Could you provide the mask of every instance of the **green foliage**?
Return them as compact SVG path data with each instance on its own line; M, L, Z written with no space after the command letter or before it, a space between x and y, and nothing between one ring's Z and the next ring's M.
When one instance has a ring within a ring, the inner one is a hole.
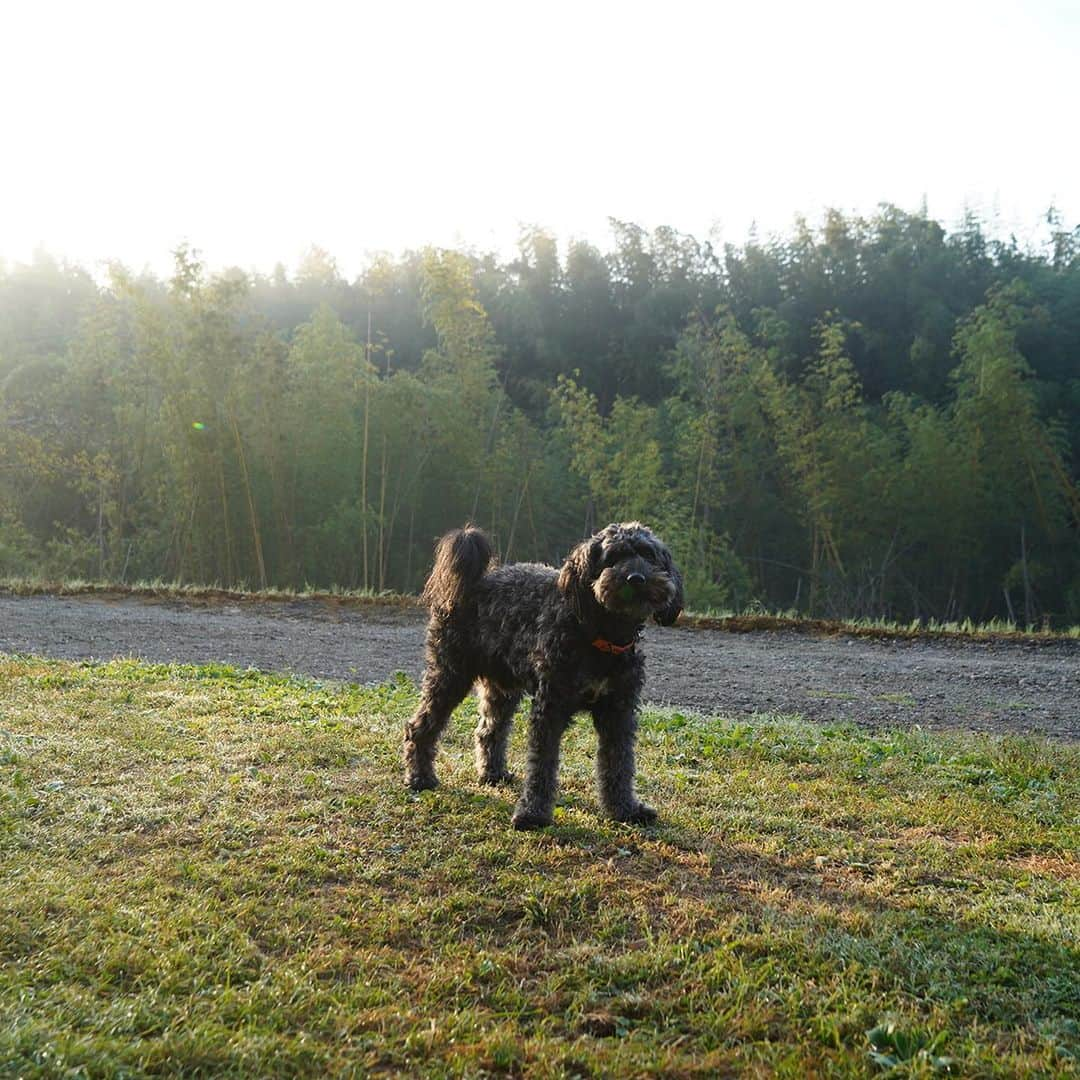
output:
M34 554L33 539L28 531L10 512L0 516L0 565L10 568L10 574L15 577L31 573L39 569Z
M631 399L618 398L607 418L599 414L595 397L568 377L560 377L554 395L556 410L570 449L570 465L588 486L592 519L596 525L610 520L646 520L669 541L677 561L683 566L688 603L699 608L743 607L751 598L752 587L748 573L730 548L727 537L712 531L707 520L698 520L694 507L685 500L689 489L673 477L679 466L669 467L661 448L661 417L659 411ZM700 441L709 438L700 424L691 419L687 425Z
M618 398L608 417L599 416L595 397L568 377L560 377L555 393L555 403L572 448L571 465L586 482L595 508L595 521L603 523L613 520L655 519L667 510L667 492L660 443L658 439L656 410L633 399Z
M41 255L30 265L0 269L0 574L76 574L115 580L156 579L239 585L417 590L437 534L470 518L490 530L503 557L557 561L582 533L615 518L641 518L661 531L683 564L692 604L741 608L752 602L818 615L897 619L1075 621L1080 610L1080 493L1076 480L1080 448L1080 268L1074 235L1053 214L1045 252L992 241L970 216L952 234L924 216L884 207L869 220L828 212L819 229L799 220L789 235L715 250L675 231L613 222L610 251L575 242L565 250L541 227L525 228L513 259L434 249L377 259L355 282L346 281L328 253L312 249L294 275L208 274L195 251L181 247L167 283L113 266L105 283Z

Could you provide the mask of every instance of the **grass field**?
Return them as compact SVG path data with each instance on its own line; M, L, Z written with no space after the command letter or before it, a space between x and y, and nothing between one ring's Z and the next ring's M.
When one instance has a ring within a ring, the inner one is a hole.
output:
M591 782L593 739L585 721L569 733L556 825L535 835L509 830L513 791L477 787L471 765L472 702L464 704L440 756L444 787L415 797L400 787L399 735L416 693L407 682L364 690L213 667L154 666L125 661L95 665L0 657L0 1076L272 1075L595 1076L1074 1075L1080 1062L1080 821L1080 748L1030 740L869 734L769 717L709 720L669 712L646 715L641 738L641 790L663 817L651 831L619 826L599 818Z

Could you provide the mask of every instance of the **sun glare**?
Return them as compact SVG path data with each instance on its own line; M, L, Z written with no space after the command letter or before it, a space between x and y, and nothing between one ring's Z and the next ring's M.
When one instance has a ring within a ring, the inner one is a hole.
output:
M361 268L369 252L437 244L508 250L523 222L603 243L609 216L740 242L753 224L766 231L786 228L797 213L816 218L826 206L868 212L883 200L955 221L968 206L996 219L1003 232L1030 230L1053 202L1071 221L1080 209L1080 153L1070 131L1080 24L1070 5L981 3L874 5L847 2L732 4L498 3L365 5L189 4L181 8L110 1L100 5L20 5L8 13L0 76L8 150L0 180L4 257L26 259L38 245L83 262L113 257L161 268L182 239L198 245L214 265L291 263L313 242L335 253L347 273Z

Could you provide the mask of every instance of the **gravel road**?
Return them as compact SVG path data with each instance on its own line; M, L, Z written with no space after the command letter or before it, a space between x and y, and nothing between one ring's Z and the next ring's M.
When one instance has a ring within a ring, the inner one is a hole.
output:
M1028 643L876 640L850 637L817 638L794 632L729 633L724 631L651 627L646 633L648 702L737 717L757 712L796 713L817 721L846 720L874 728L921 726L925 728L1036 733L1063 740L1080 740L1080 642ZM76 659L136 656L153 661L214 662L365 683L380 682L398 670L418 679L423 663L423 614L420 610L316 601L276 602L163 601L126 597L4 596L0 596L0 651Z

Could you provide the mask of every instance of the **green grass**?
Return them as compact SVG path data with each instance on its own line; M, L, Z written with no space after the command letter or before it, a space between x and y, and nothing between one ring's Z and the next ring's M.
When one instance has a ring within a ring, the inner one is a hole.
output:
M936 1070L976 1076L1075 1075L1080 1047L1078 747L1025 739L865 733L777 718L707 720L672 712L647 714L641 736L641 789L663 817L650 831L616 825L599 818L591 781L593 740L584 721L569 732L555 826L535 835L508 829L513 791L480 789L471 775L472 702L464 704L440 755L443 788L413 797L400 787L399 733L416 697L407 681L367 690L212 667L68 663L0 657L0 1076L343 1075L670 1077L928 1075Z

